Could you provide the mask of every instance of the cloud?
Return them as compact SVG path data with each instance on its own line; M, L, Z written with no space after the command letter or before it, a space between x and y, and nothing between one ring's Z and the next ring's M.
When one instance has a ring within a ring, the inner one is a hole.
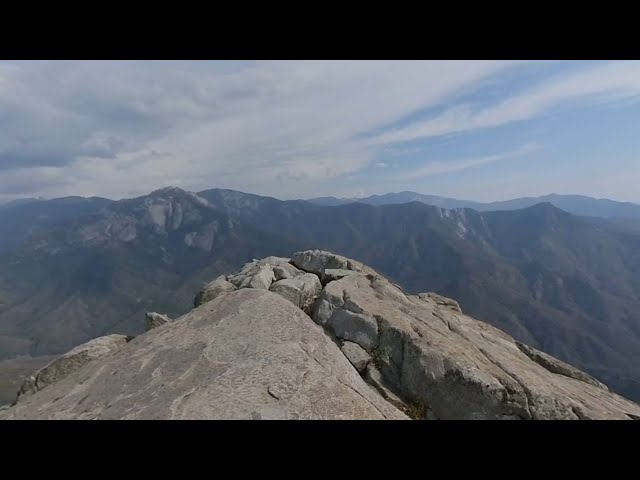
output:
M0 65L0 171L56 167L80 190L115 196L151 189L174 178L195 189L215 186L250 187L272 194L286 187L286 178L301 191L317 182L359 170L373 159L376 153L364 146L357 136L396 121L416 110L439 102L462 89L513 64L509 62L377 62L373 61L253 62L174 62L50 61ZM68 188L57 183L46 190L47 194L74 193L59 190ZM164 152L164 156L149 157L149 151Z
M297 61L271 62L99 61L0 62L0 194L57 196L71 194L98 195L111 197L132 196L171 184L194 190L216 187L236 188L286 198L314 196L320 186L363 170L365 166L387 164L397 145L410 152L413 140L497 126L539 115L571 99L605 95L606 99L627 98L640 92L638 62L611 63L555 78L515 96L484 107L454 101L463 93L473 92L507 70L519 68L522 62L482 61ZM405 122L425 110L445 106L444 112L428 121ZM389 130L404 121L406 126Z
M590 102L614 101L623 99L636 98L640 95L640 61L630 62L607 62L600 66L549 80L520 94L510 97L490 106L478 109L469 104L455 105L436 117L423 121L416 121L406 126L382 133L368 139L367 143L372 146L404 142L485 128L492 128L535 117L563 104L573 101Z
M398 180L406 180L443 174L463 170L470 168L493 163L509 159L521 157L540 149L540 145L529 143L511 151L492 155L461 159L444 162L436 161L430 162L418 169L409 172L405 172L395 177Z

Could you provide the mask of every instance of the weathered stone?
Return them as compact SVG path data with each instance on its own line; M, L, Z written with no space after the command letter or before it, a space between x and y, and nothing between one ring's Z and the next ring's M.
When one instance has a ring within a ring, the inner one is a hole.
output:
M351 312L342 308L339 308L334 310L331 316L327 322L327 325L338 338L356 343L369 352L378 346L378 329L377 324L374 318L370 316Z
M608 387L591 376L566 363L559 360L545 353L523 344L517 341L516 344L521 351L535 362L551 372L588 383L603 389L609 391Z
M226 276L220 276L213 281L207 284L196 296L194 302L194 307L196 308L205 303L214 299L223 294L236 290L236 286L226 280Z
M145 318L145 329L148 331L155 328L172 321L172 319L166 315L153 312L147 312Z
M324 269L324 277L327 282L334 281L349 275L355 273L353 270L341 269Z
M197 308L177 321L139 336L128 346L102 361L90 364L0 414L0 418L16 419L407 419L406 415L386 401L364 381L335 344L313 321L290 302L269 291L254 289L241 289L219 297Z
M422 293L418 294L418 297L424 300L428 299L434 301L437 305L447 307L456 312L462 313L461 308L457 301L440 295L433 292L429 292L427 293Z
M221 295L173 322L135 338L130 345L99 362L92 362L1 413L0 418L407 418L398 407L414 418L441 419L640 419L640 406L612 392L590 376L550 356L519 343L500 330L462 314L455 301L433 294L408 295L370 268L330 252L308 251L295 254L293 263L310 272L275 281L275 269L282 266L279 276L287 275L286 259L272 257L246 264L240 273L227 279L241 290ZM362 364L349 350L366 349L372 358L364 371L365 384L353 365L362 371ZM295 305L308 309L314 294L305 297L302 293L317 291L317 274L326 284L310 310L313 321ZM334 342L343 340L357 344L342 348L344 355Z
M361 347L357 344L349 341L344 341L341 350L342 352L359 373L363 373L366 368L371 361L371 356Z
M20 401L27 396L35 393L62 380L66 377L81 369L94 360L106 357L114 352L118 351L128 343L128 337L124 335L109 335L94 339L73 349L62 356L54 360L27 378L21 387L18 397Z
M305 273L292 265L287 263L288 264L278 265L273 267L275 279L277 281L296 277Z
M308 250L306 251L296 252L290 261L298 268L306 272L313 273L319 276L323 284L333 280L340 275L339 270L345 270L366 273L374 272L361 263L333 253L320 250ZM330 270L329 275L326 270Z
M429 407L435 419L629 419L640 414L640 407L627 399L607 391L592 381L588 375L581 376L556 363L533 354L534 360L521 351L513 338L498 329L462 314L451 301L433 295L407 296L398 288L375 273L356 272L327 284L314 308L313 317L318 324L324 325L338 337L358 343L374 353L382 369L380 381L398 396ZM367 347L354 336L358 335L372 341ZM362 317L375 319L378 326L373 330L373 323L364 321ZM347 312L346 308L366 313Z
M333 313L334 309L341 307L345 304L340 291L337 295L330 291L327 286L322 292L312 307L312 313L311 315L315 322L324 327Z
M285 266L290 265L290 259L285 257L270 256L259 260L255 260L256 263L260 265L271 265L272 267L277 266Z
M281 280L272 284L269 290L282 296L307 313L309 313L311 306L322 290L322 286L317 276L313 274L304 274L295 277Z
M405 402L399 397L385 386L385 383L383 382L381 373L373 364L369 364L365 371L364 379L386 400L397 408L403 411L405 410L407 406Z
M229 281L238 288L248 288L268 290L275 278L272 266L268 264L253 263L249 267L245 266L239 275L229 277Z

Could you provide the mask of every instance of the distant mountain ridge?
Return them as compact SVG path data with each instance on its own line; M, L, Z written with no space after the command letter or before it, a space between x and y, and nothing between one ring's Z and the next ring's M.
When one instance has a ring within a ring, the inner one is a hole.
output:
M600 199L579 195L567 195L551 194L539 197L526 197L503 201L484 203L416 193L405 191L404 192L375 195L363 198L351 199L328 197L311 198L307 201L316 205L329 206L345 205L351 203L362 203L375 206L406 203L415 201L448 209L463 208L469 208L481 211L495 211L524 209L539 203L548 202L561 209L573 214L583 216L640 220L640 205L628 202L621 202L605 199Z
M100 211L100 210L113 202L109 199L97 197L88 198L76 196L46 200L37 200L21 202L9 205L5 203L4 208L0 207L0 227L3 231L0 235L0 253L11 250L16 247L29 236L72 219Z
M0 201L0 210L7 208L10 208L21 205L41 201L47 200L41 197L35 198L29 197L31 198L22 198L13 200L5 201Z

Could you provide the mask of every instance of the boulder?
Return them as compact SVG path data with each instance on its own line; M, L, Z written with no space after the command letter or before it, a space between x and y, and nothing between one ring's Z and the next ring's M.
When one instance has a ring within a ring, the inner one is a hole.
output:
M305 274L294 277L281 280L272 284L269 290L280 295L291 302L306 313L310 313L310 307L319 295L322 289L322 286L317 276L313 274L309 274Z
M341 350L342 352L349 361L356 369L360 373L362 374L371 361L371 356L361 347L357 344L349 341L344 341Z
M351 341L357 344L367 351L371 351L378 346L378 326L375 318L369 315L358 313L342 308L338 308L333 311L331 316L327 322L327 326L335 336L341 339Z
M238 275L231 276L227 279L238 289L245 288L261 289L268 290L275 278L272 266L269 264L262 264L258 262L246 265Z
M324 277L327 283L332 281L337 280L351 274L356 273L352 270L342 269L324 269Z
M333 280L339 276L345 276L339 271L354 271L364 273L373 273L373 271L361 263L333 253L320 250L308 250L295 253L290 262L301 270L318 275L323 285ZM331 271L328 274L327 270Z
M31 395L62 380L66 377L81 369L91 362L97 359L103 358L119 350L129 342L131 338L124 335L115 335L99 337L77 347L51 362L31 375L24 381L18 394L19 401L22 401L26 396Z
M289 263L282 264L273 266L274 275L275 277L275 281L279 281L285 279L293 278L298 276L304 274L305 272L298 269L294 266Z
M213 281L207 284L196 296L194 302L194 307L196 308L205 303L214 299L223 294L236 290L236 286L229 282L227 280L225 276L220 276Z
M147 312L145 318L145 327L146 331L150 330L172 321L172 319L166 315L153 312Z

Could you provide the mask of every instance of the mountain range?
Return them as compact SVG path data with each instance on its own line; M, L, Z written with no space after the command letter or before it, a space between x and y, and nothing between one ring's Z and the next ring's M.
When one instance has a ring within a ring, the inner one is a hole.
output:
M575 215L549 201L512 209L448 208L413 199L408 203L379 199L380 206L359 201L328 207L307 200L285 201L218 188L195 193L168 187L141 197L117 201L82 197L25 203L0 210L0 360L30 359L61 353L90 339L112 333L139 334L146 310L161 311L177 317L193 306L193 293L211 278L237 270L244 262L269 255L288 256L298 250L317 248L339 252L370 265L409 293L432 291L457 300L464 312L499 328L521 341L581 368L629 398L640 399L640 231L623 219L635 219L630 213L615 214L628 204L614 203L609 210L588 210L584 216Z
M547 202L559 208L575 215L596 217L630 219L640 220L640 205L628 202L620 202L607 199L599 199L578 195L563 195L553 194L537 197L526 197L503 201L484 203L416 193L406 191L397 193L391 193L360 198L352 198L320 197L307 200L315 204L325 206L337 206L352 203L362 203L375 206L407 203L415 201L447 209L464 208L469 208L481 211L496 211L522 209L541 203Z

